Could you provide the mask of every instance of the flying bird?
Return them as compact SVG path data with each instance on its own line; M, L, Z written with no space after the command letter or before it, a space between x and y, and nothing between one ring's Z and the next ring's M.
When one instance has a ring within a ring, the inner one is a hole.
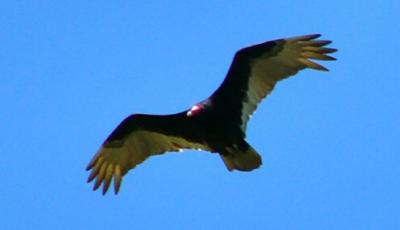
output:
M337 52L337 49L325 47L332 41L324 40L318 40L319 34L308 35L274 40L243 48L236 52L225 79L216 91L208 98L194 105L187 110L175 114L159 115L133 114L124 119L107 138L89 164L86 169L91 171L87 182L95 180L93 189L97 190L103 184L103 196L108 190L113 179L115 195L119 192L123 177L129 170L134 168L150 156L190 149L203 150L219 154L228 170L250 171L261 166L262 160L260 155L246 140L246 127L249 119L263 98L270 94L277 82L294 75L299 71L308 68L323 71L329 71L325 67L311 60L337 60L327 54Z

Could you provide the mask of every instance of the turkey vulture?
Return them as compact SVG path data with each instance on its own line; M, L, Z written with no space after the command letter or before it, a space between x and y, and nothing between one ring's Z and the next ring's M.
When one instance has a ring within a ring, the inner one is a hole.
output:
M186 149L193 149L209 151L220 155L228 170L250 171L259 167L262 163L261 157L253 147L245 140L247 123L260 101L270 93L277 82L295 74L302 69L309 68L324 71L329 71L325 67L310 60L337 60L327 54L338 51L336 49L324 47L332 42L325 40L316 40L321 36L318 34L273 40L241 49L235 55L226 77L217 90L207 99L194 105L189 109L179 113L168 115L157 115L135 114L129 116L120 123L104 142L99 150L88 165L86 169L91 171L87 182L95 180L93 189L97 190L103 183L103 195L106 193L113 178L115 195L119 192L123 176L130 170L151 156Z

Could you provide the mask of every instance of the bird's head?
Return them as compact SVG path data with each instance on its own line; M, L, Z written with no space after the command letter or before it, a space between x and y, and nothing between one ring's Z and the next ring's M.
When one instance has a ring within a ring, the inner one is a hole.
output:
M189 117L196 116L200 114L206 110L204 109L206 109L211 106L211 101L212 100L208 99L206 100L205 100L192 106L191 109L189 109L186 115Z

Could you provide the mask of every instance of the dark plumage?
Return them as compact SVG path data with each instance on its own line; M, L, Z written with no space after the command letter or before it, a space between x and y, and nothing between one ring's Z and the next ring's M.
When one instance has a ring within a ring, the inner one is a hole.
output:
M270 41L241 49L236 53L226 77L221 85L209 98L195 105L190 109L173 115L154 115L134 114L124 119L105 141L97 153L87 167L91 172L88 183L95 179L94 191L103 183L103 195L107 192L113 177L115 194L119 191L123 176L130 170L150 156L185 149L199 149L220 154L228 170L250 171L259 167L262 163L261 157L245 140L246 125L248 120L257 107L258 103L271 92L277 82L295 74L299 71L306 68L327 71L326 68L310 60L336 60L328 54L338 50L324 47L332 42L324 40L316 40L320 35L316 34Z

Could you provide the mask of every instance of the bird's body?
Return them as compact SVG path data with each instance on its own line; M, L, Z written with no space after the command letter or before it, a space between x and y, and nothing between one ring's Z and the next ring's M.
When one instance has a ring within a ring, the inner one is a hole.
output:
M275 40L248 47L238 51L235 56L225 79L218 89L207 99L180 113L168 115L155 115L135 114L128 117L112 132L88 166L86 170L92 170L88 180L90 182L96 178L94 190L103 184L103 194L107 191L113 177L115 192L118 193L123 176L130 170L150 156L186 149L198 149L220 154L228 170L250 171L259 167L262 163L261 157L245 140L247 122L261 100L272 91L277 82L295 74L300 70L307 68L326 71L328 69L308 59L329 60L336 60L325 54L335 52L336 49L323 47L331 41L315 40L321 35L307 35L305 36Z

